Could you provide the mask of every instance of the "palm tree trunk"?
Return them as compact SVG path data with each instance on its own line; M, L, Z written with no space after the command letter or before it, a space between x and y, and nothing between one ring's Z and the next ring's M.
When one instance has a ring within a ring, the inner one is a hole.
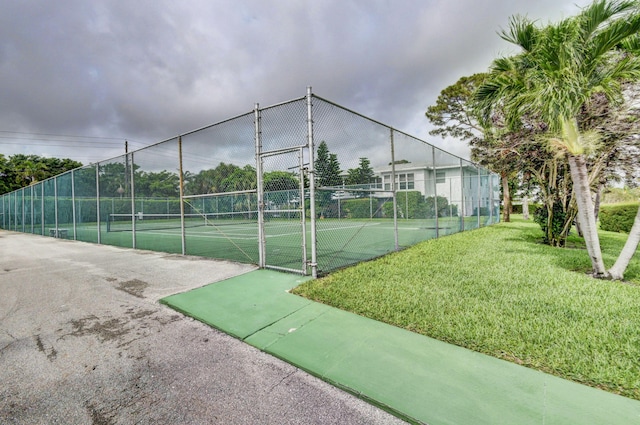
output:
M640 243L640 206L635 217L634 222L626 242L618 258L612 268L608 272L611 278L617 280L622 280L626 269L637 248Z
M510 215L512 206L511 205L511 198L510 194L508 177L506 173L502 173L501 178L502 178L503 198L503 222L510 222Z
M608 276L604 265L598 236L594 210L588 179L588 175L585 157L581 154L572 155L570 154L568 158L578 209L578 220L582 229L587 250L591 260L593 275L600 278Z

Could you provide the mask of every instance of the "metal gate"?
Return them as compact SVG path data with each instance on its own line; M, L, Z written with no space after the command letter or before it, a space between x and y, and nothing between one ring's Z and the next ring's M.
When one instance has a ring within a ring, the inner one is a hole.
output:
M305 196L305 184L307 180L305 174L305 157L306 145L273 151L259 153L257 166L258 180L259 231L258 235L261 248L260 266L262 267L304 274L308 273L307 240L307 209L305 205L310 202Z

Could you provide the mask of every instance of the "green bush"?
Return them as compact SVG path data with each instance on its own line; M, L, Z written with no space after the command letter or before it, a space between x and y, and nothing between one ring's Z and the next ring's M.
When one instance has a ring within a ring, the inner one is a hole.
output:
M397 201L398 217L411 219L422 218L435 218L435 209L436 199L432 196L424 198L419 191L410 191L408 192L398 192L396 196ZM458 210L457 205L449 205L448 198L441 196L437 196L437 203L438 217L458 216ZM389 201L383 204L383 211L385 217L393 217L393 203Z
M630 203L626 204L602 205L600 209L599 219L600 221L600 228L607 231L622 232L628 233L631 229L640 204L636 203Z
M512 205L512 213L515 214L522 214L523 212L523 205L521 204L516 204ZM542 207L542 205L538 203L529 203L529 212L531 213L535 212L536 209Z
M562 204L557 200L553 205L551 221L549 223L549 211L547 206L543 205L534 210L533 216L535 221L541 228L544 233L543 242L549 245L559 247L564 247L570 226L566 226L572 216L565 211Z
M457 205L449 205L447 198L442 196L437 196L437 200L433 197L429 197L425 198L425 203L424 212L427 218L431 218L435 217L435 207L437 201L438 217L458 216Z
M423 207L424 199L419 191L410 191L408 192L397 192L396 196L397 210L397 214L399 218L408 218L412 219L424 216ZM393 201L386 201L383 206L383 213L385 217L393 217Z
M367 199L354 199L346 200L342 202L342 207L348 218L370 218L372 208L371 201L368 197ZM374 212L377 205L377 199L373 208Z

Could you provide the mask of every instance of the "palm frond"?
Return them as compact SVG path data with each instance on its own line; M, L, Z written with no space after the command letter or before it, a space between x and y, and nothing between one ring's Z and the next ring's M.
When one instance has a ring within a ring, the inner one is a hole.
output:
M501 38L508 42L521 47L526 52L530 51L534 48L536 41L537 30L533 22L521 15L517 15L510 18L508 30L503 30L499 32Z
M594 34L588 41L588 45L592 46L591 53L591 57L598 57L604 55L605 53L622 44L628 39L637 39L640 28L640 14L635 14L619 19L612 22L600 31Z
M627 52L637 55L640 54L640 33L635 35L627 38L622 42L620 44L620 49Z
M592 35L601 30L604 24L606 27L607 22L618 15L624 14L630 12L637 7L637 2L633 0L596 0L588 6L582 9L581 13L575 19L581 22L581 31L583 40L589 39Z

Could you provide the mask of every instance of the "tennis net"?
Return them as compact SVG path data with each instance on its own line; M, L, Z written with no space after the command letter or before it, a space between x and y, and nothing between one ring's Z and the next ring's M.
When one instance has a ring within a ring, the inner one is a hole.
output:
M182 227L181 214L147 214L139 212L134 214L109 214L107 222L107 232L121 232L132 231L134 222L136 231L178 229ZM193 213L184 215L184 224L185 228L209 226L214 227L228 225L257 224L258 211L244 211L242 212L216 213Z

